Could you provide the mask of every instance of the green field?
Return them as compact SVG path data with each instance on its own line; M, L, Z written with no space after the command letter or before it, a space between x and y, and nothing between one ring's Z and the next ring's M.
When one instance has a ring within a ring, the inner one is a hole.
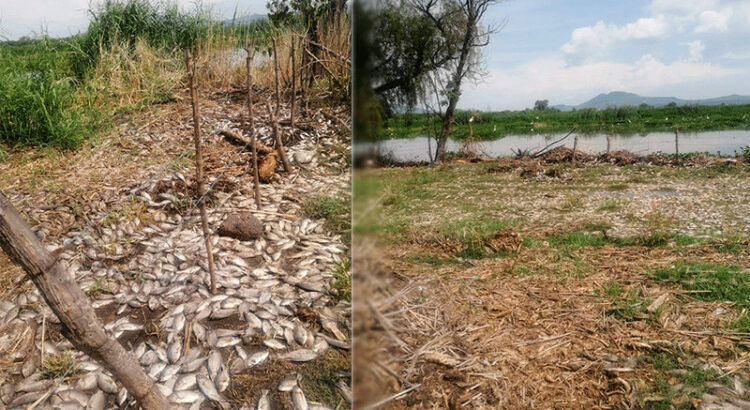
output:
M474 139L493 140L508 135L566 133L575 128L580 133L636 134L657 131L672 131L676 128L686 131L695 131L750 128L750 105L738 105L734 106L696 106L652 107L628 107L610 108L602 110L586 109L569 112L550 110L537 111L533 110L494 112L457 111L451 134L452 139L464 140L469 134L468 120L472 115L476 121L472 124ZM394 115L385 120L379 135L380 139L407 138L436 134L439 130L439 123L431 124L429 115L423 114L406 113Z

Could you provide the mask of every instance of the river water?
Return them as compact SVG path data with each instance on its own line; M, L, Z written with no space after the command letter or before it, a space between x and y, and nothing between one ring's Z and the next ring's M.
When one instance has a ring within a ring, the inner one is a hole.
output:
M730 155L741 152L743 147L750 146L750 130L721 130L723 131L679 132L679 153L707 152L711 154ZM388 158L395 162L429 162L428 137L414 137L416 138L386 140L375 143L359 143L354 146L355 154L362 154L374 149L381 157ZM543 148L552 142L563 138L566 134L554 134L550 135L510 135L493 141L482 141L475 143L474 148L478 154L494 158L514 155L514 151L523 150L535 152ZM644 135L612 135L610 147L611 151L626 150L641 156L656 153L674 154L675 150L675 136L673 132L652 132ZM578 135L578 149L584 152L593 154L607 152L607 134L602 134ZM463 145L462 141L449 140L447 146L448 152L458 152ZM564 146L573 149L575 133L554 146ZM429 145L433 153L436 147L433 139Z

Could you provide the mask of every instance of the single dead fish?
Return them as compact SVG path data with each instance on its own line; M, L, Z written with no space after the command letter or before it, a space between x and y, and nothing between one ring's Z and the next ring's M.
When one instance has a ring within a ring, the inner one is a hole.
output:
M295 410L308 410L308 406L307 401L302 390L298 386L294 386L291 393L292 402L293 402Z
M258 401L256 406L256 410L270 410L271 406L270 401L268 397L270 391L266 389L262 389L261 395Z
M312 350L304 349L300 349L285 354L281 357L286 360L298 362L305 362L313 360L318 357L318 353Z

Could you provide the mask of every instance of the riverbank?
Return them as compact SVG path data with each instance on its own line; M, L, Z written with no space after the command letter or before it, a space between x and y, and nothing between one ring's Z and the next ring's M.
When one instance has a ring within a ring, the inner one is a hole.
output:
M372 397L372 402L403 393L389 402L395 408L419 408L429 403L476 408L569 408L573 407L654 408L748 405L750 309L750 219L750 166L707 156L701 164L698 156L679 165L638 162L627 164L507 159L488 163L449 163L444 165L361 170L355 173L355 270L370 274L355 276L354 295L371 295L366 305L354 307L363 316L356 323L355 397Z

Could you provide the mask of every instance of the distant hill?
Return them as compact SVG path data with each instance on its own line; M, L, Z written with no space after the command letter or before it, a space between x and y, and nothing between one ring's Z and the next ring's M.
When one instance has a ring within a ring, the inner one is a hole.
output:
M255 13L250 15L240 16L233 20L232 18L226 19L222 22L225 26L229 26L233 24L238 25L243 25L255 22L261 20L266 19L268 16L265 14L259 14Z
M600 94L593 98L581 104L575 106L560 104L551 107L564 111L570 111L574 109L595 108L600 109L604 109L608 107L627 106L638 106L643 103L656 107L665 106L674 101L677 105L719 105L723 104L730 105L750 104L750 96L743 96L734 94L727 96L707 99L689 100L672 97L645 97L632 93L617 91L604 94Z

